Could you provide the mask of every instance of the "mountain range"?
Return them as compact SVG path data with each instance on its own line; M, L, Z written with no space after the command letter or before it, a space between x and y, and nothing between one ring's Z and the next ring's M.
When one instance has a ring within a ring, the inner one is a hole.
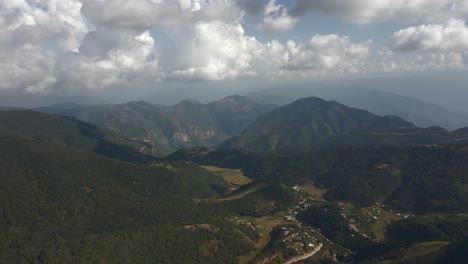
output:
M366 111L349 107L334 101L328 101L313 97L298 100L292 103L276 109L260 118L249 126L242 134L227 141L222 146L226 148L235 148L259 152L286 152L309 151L314 149L334 146L339 147L356 147L390 145L443 144L455 139L455 133L451 133L440 127L419 128L413 124L395 116L379 116Z
M0 135L4 136L8 135L37 140L93 152L110 157L128 161L141 162L146 162L154 159L150 154L139 150L149 147L146 143L130 140L113 132L76 119L77 118L42 113L30 111L0 111Z
M260 104L248 98L239 96L231 96L218 101L206 104L191 100L186 100L172 106L155 105L142 101L123 104L85 107L73 104L58 105L33 109L37 111L72 116L80 120L98 125L134 140L142 141L150 145L155 156L169 153L181 148L208 146L216 146L232 136L240 134L247 126L257 118L275 108L277 106Z
M307 261L322 263L350 262L359 263L459 263L464 260L468 246L467 183L468 129L464 128L451 132L439 127L421 128L397 116L381 116L335 102L312 97L300 99L286 106L262 105L242 97L230 97L209 105L187 100L168 108L139 101L118 105L86 107L75 104L62 104L30 111L1 111L0 116L0 257L0 263L116 263L285 263L315 252ZM148 130L173 139L175 134L191 140L172 145L148 140L144 136ZM189 146L200 147L180 150L167 157L155 159L153 148L171 150ZM221 149L203 147L225 140L223 146L236 149ZM203 131L215 131L210 140ZM77 118L94 120L94 125ZM62 116L37 111L58 112Z
M329 100L334 100L351 107L365 110L378 115L391 115L398 116L421 127L440 126L450 131L468 125L468 115L460 111L450 109L410 97L400 95L390 92L381 91L358 87L342 87L326 85L316 83L303 86L288 87L286 90L284 87L256 92L246 95L264 103L284 105L305 97L317 97Z

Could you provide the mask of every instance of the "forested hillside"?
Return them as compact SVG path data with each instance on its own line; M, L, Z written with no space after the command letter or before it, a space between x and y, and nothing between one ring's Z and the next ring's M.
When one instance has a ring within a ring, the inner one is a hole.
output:
M89 152L12 136L3 135L0 139L0 228L0 262L9 263L94 263L98 262L139 263L237 263L237 257L253 247L242 237L234 223L228 220L222 210L210 209L208 205L195 203L193 198L218 197L226 188L224 180L189 162L159 163L148 165L138 165L106 158ZM203 228L187 228L200 223Z
M206 104L191 100L185 100L173 106L165 106L155 105L145 102L131 102L123 104L87 107L72 105L59 105L34 109L36 111L72 116L86 122L93 123L135 140L143 141L150 145L150 152L155 155L162 155L170 153L181 148L194 147L214 147L230 137L237 135L260 116L275 108L277 106L260 104L248 98L239 96L231 96L218 101Z
M123 160L139 162L147 162L155 159L150 155L143 155L147 152L140 153L140 149L145 149L148 145L144 143L130 140L113 132L102 129L94 125L80 121L74 118L47 114L30 111L0 111L0 133L35 139L65 146L87 150L111 157Z
M354 147L394 145L441 144L445 144L459 137L439 127L420 128L398 117L390 116L378 116L363 110L351 108L334 101L327 101L313 97L298 100L288 105L278 108L263 116L253 123L239 136L226 141L221 147L226 148L232 148L264 153L272 152L293 153L301 153L333 147Z

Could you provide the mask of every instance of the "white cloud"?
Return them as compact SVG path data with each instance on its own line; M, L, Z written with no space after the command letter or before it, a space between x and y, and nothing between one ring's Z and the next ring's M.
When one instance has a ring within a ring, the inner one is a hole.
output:
M396 72L400 73L407 72L421 72L431 70L442 70L463 69L465 66L465 59L461 53L451 52L446 53L432 53L418 54L410 56L404 58L398 57L390 57L382 58L379 66L383 72Z
M212 21L216 20L225 21L230 21L238 17L240 13L239 7L229 0L210 0L209 2L197 0L138 0L134 1L122 0L108 0L104 1L98 0L83 0L83 7L82 12L96 27L125 28L129 29L146 30L155 26L170 26L181 25L203 21Z
M293 14L298 15L304 15L308 13L318 13L343 18L361 24L367 24L372 22L392 19L403 20L409 22L416 22L420 21L427 22L438 22L446 20L450 18L466 18L468 15L468 0L298 0L297 6L293 9Z
M463 20L458 20L452 19L443 24L436 24L422 25L415 27L411 27L403 29L393 34L390 45L394 50L405 51L416 51L439 52L464 52L468 51L468 28Z
M215 81L248 77L263 78L280 78L284 76L320 76L351 75L400 70L407 71L464 67L468 45L467 27L461 19L446 20L447 13L459 17L468 14L468 1L428 0L326 0L299 1L296 9L292 11L276 1L217 0L33 0L0 0L0 90L11 90L16 89L32 93L45 93L65 89L97 89L116 86L132 88L135 83L152 85L158 81L174 80L191 81ZM394 19L434 21L445 18L445 23L440 22L406 28L394 34L389 46L376 53L372 41L353 42L350 37L335 34L315 35L303 44L297 41L261 41L244 29L246 14L263 16L258 28L272 32L292 30L304 12L318 12L343 17L358 23L366 23L386 19ZM158 41L160 34L165 34L171 44Z
M286 45L287 50L284 56L287 59L284 68L289 70L298 71L308 71L314 75L351 73L357 73L361 72L365 69L368 62L369 50L372 41L368 41L364 43L352 43L348 36L330 35L316 35L311 38L307 44L298 44L290 40Z
M160 76L158 69L158 61L154 51L154 40L147 30L141 34L136 36L129 34L121 36L121 42L117 47L98 57L91 57L81 54L69 54L63 61L59 68L62 83L66 83L70 86L76 85L90 89L100 89L113 83L124 82L141 79L151 80L156 81Z
M81 40L88 31L88 26L86 21L80 11L82 4L77 0L63 0L57 1L51 0L33 1L17 0L13 1L9 0L0 0L0 35L2 35L1 43L6 44L6 42L17 47L24 44L39 45L43 45L45 41L52 39L58 44L58 48L65 50L76 50L80 44Z
M275 0L270 0L268 4L265 7L263 19L261 23L257 27L261 30L271 32L275 32L288 31L294 28L298 21L298 17L293 17L288 14L288 11L284 5L277 5Z
M12 90L22 88L26 91L35 92L42 92L51 87L57 82L54 74L56 57L54 53L41 51L38 47L30 45L25 45L13 50L4 51L0 49L0 89L5 90Z
M43 92L56 87L57 79L55 74L57 59L64 53L77 50L89 27L86 20L80 13L81 3L74 0L50 1L0 0L0 90L21 89L28 92Z
M252 69L252 63L262 48L262 44L253 37L246 35L242 25L236 22L232 23L224 23L217 21L208 23L202 22L198 23L191 28L191 33L180 40L182 44L174 54L178 63L182 68L177 69L170 73L169 78L178 78L186 80L220 80L228 78L233 78L242 75L249 74ZM185 64L187 68L183 68Z

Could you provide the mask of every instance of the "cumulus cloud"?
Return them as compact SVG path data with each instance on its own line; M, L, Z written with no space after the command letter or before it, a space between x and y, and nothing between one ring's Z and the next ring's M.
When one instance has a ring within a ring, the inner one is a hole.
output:
M368 41L364 43L352 43L348 36L330 35L316 35L311 38L307 44L297 44L292 41L288 42L287 47L287 68L299 70L308 69L313 70L319 73L324 73L330 71L337 73L343 73L345 72L356 73L363 69L369 54L369 48L373 41Z
M57 59L64 53L77 50L83 38L88 31L89 27L86 20L80 12L81 2L72 0L56 1L30 1L20 0L14 1L0 0L0 47L0 89L6 90L19 89L29 92L42 92L56 87L57 79L55 73Z
M51 52L44 52L37 47L30 45L25 45L14 50L4 51L0 51L0 88L6 90L11 90L21 88L29 92L42 92L54 86L56 82L55 73L56 55Z
M244 76L255 76L259 75L274 76L290 74L308 74L314 76L328 74L357 73L364 70L372 42L353 43L348 36L330 35L315 35L305 44L290 41L284 44L278 41L272 41L265 43L260 42L254 37L247 35L241 25L237 23L227 24L216 22L211 23L202 23L195 26L194 35L187 37L192 41L183 41L186 45L174 52L179 65L190 65L186 68L178 69L171 72L168 77L172 79L193 80L219 80Z
M376 21L395 19L411 22L424 21L438 22L453 18L463 18L468 16L468 0L298 0L297 4L292 13L295 15L302 16L308 13L318 13L343 18L361 24L367 24Z
M259 78L285 76L321 76L347 74L361 74L378 71L393 71L397 69L452 68L463 67L466 56L468 34L465 23L460 18L402 29L394 34L387 48L375 53L372 40L354 43L350 37L336 34L315 35L303 43L296 41L261 41L243 27L249 20L244 17L254 15L261 19L258 29L272 32L292 30L301 16L309 12L319 12L343 17L359 23L368 23L376 20L394 18L410 19L443 19L449 11L456 17L468 14L468 1L428 0L354 0L322 0L298 1L295 10L289 10L278 1L216 0L141 0L134 1L119 0L0 0L0 90L11 90L16 89L32 93L45 93L60 90L83 89L97 89L117 86L122 87L132 87L136 83L144 83L151 87L155 82L171 80L194 81L216 81L248 77ZM414 52L416 57L397 59L394 54L405 54ZM164 33L170 44L162 44L158 38ZM438 14L430 18L427 14L434 11Z
M263 9L266 0L254 0L256 1L248 0L235 0L236 3L241 9L250 14L257 14Z
M135 1L119 0L108 0L104 1L94 0L83 0L83 5L82 12L92 23L98 27L112 27L142 30L148 29L155 26L174 26L203 21L212 21L216 20L225 21L231 21L239 16L240 10L235 3L229 0L212 0L208 1L192 0L139 0Z
M432 24L406 28L394 33L391 40L391 46L394 50L403 51L417 51L440 52L464 52L468 51L468 29L463 20L452 19L443 24Z
M88 26L86 21L80 11L82 4L76 0L50 1L0 0L0 33L2 36L0 44L8 44L16 47L27 44L34 45L41 45L46 41L53 39L58 44L58 48L65 50L76 50L80 44L81 40L88 31Z
M91 89L98 89L117 82L124 82L139 79L156 80L159 78L158 69L158 61L154 52L154 40L147 30L141 34L136 36L128 34L121 37L121 42L117 47L98 57L90 57L83 54L70 54L64 58L59 68L62 83L71 86L77 85Z
M180 65L187 65L187 68L179 69L171 72L169 78L178 78L186 80L219 80L229 78L233 78L242 75L248 74L252 67L253 62L262 48L262 44L253 37L246 35L242 25L236 22L230 23L224 23L217 21L208 23L200 22L194 26L190 35L183 39L180 48L174 53L177 57L176 59Z
M276 32L287 31L293 29L298 21L298 17L289 16L287 8L283 5L277 5L275 0L270 0L268 4L265 7L263 19L261 23L257 26L260 30L272 32Z

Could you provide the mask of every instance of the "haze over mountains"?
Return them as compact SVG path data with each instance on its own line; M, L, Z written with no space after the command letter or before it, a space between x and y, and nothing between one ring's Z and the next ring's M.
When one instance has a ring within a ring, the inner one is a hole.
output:
M0 0L0 264L98 263L149 264L467 264L468 251L468 0L27 0Z
M248 98L239 96L230 96L218 101L207 104L203 104L192 100L186 100L170 107L152 104L145 102L131 102L126 104L84 107L69 104L35 109L37 111L73 116L83 121L99 125L132 139L146 142L155 148L155 154L167 154L177 149L200 146L216 146L230 137L238 134L257 118L275 108L275 105L260 104Z
M189 99L172 106L161 106L143 102L98 106L83 106L70 103L24 111L0 111L0 211L1 235L0 262L75 262L90 261L146 263L154 261L164 263L283 263L315 250L320 253L312 258L323 263L333 263L338 259L364 263L377 263L381 260L404 259L419 260L431 257L431 264L449 263L450 258L458 261L466 250L468 190L466 186L468 131L465 127L452 132L439 127L421 128L397 116L381 116L335 102L313 97L303 98L283 106L261 104L246 97L232 96L206 105ZM173 152L169 157L154 157Z
M405 145L410 144L431 144L448 143L453 136L449 132L439 127L419 128L413 124L395 116L378 116L366 111L348 107L335 101L326 101L322 99L312 97L300 99L290 104L276 109L260 118L249 126L240 136L227 141L223 146L227 148L238 148L246 150L265 152L277 151L281 152L288 151L310 150L314 147L321 148L333 146L347 147L354 146Z
M53 115L30 111L16 111L0 111L0 132L2 136L10 135L24 138L33 139L41 141L74 148L91 151L106 156L127 161L140 162L147 162L152 160L152 156L147 156L142 153L152 153L137 151L150 146L145 143L131 140L113 132L76 119L72 117Z
M365 110L378 115L391 115L398 116L421 127L440 126L446 129L451 130L466 126L468 122L468 114L462 111L450 108L446 108L430 103L409 97L403 96L390 92L357 87L346 87L322 84L318 83L311 83L306 85L289 87L285 89L282 87L252 93L248 95L261 102L277 104L282 105L290 103L298 99L312 96L322 98L328 100L334 100L349 106Z

